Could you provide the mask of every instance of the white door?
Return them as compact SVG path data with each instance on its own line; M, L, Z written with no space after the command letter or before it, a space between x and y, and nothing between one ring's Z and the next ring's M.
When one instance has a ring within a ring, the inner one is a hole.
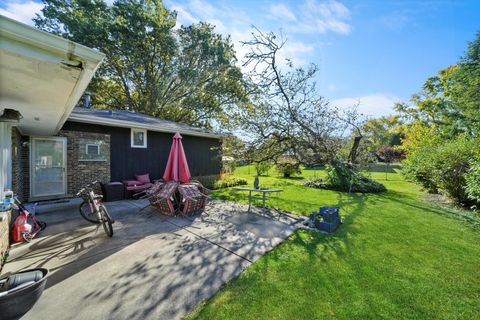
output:
M66 151L67 143L66 138L60 137L51 137L47 138L31 138L31 197L61 196L66 194Z

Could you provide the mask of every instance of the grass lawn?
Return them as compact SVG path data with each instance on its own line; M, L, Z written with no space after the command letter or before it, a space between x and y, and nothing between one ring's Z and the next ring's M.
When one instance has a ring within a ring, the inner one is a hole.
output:
M372 176L386 185L389 192L377 195L349 194L303 187L301 179L283 179L272 172L270 177L260 177L260 187L276 187L284 190L277 198L269 200L268 204L284 210L305 215L323 205L333 205L341 207L344 223L334 235L327 235L299 230L283 243L260 259L227 285L211 299L200 305L187 317L193 319L319 319L327 318L354 319L386 318L395 319L480 319L480 230L455 215L449 210L425 203L422 199L422 193L416 185L406 182L397 171L389 174L386 182L384 172L373 172ZM215 192L216 197L243 202L244 194L239 194L229 188ZM246 178L253 184L254 168L240 167L234 175ZM303 177L323 176L324 171L304 170Z

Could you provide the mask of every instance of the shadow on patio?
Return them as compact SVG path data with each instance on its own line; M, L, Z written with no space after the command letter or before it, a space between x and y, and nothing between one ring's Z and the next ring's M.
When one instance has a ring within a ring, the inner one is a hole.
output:
M160 215L150 208L139 211L146 203L141 201L122 201L108 204L109 210L115 221L113 238L106 238L102 228L98 229L81 218L76 207L40 215L49 225L42 236L33 240L31 244L14 247L3 272L43 266L51 271L44 294L24 319L52 318L73 319L113 318L117 319L178 318L192 309L200 301L211 296L227 281L241 272L245 267L278 244L296 228L288 220L281 221L264 216L242 213L246 209L241 205L217 201L212 202L207 210L209 214L190 218L173 218Z

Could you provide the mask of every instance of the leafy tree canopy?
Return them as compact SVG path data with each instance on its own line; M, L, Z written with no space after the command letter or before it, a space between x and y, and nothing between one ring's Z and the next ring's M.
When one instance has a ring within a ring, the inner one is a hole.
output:
M188 26L176 27L176 12L166 9L161 0L117 0L111 6L100 0L44 0L45 6L35 20L37 27L90 47L96 48L107 55L88 89L93 93L92 106L97 108L128 109L175 121L206 127L211 127L216 123L228 124L228 113L247 100L241 71L236 65L235 51L229 37L223 37L215 33L212 25L202 22Z
M369 119L363 124L362 129L363 134L365 141L366 146L370 151L374 150L378 150L381 146L388 145L392 146L395 145L399 145L403 136L403 131L402 122L399 115L394 115L396 116L382 117L374 119Z
M413 107L403 103L396 106L397 111L401 112L409 118L421 121L426 124L435 124L437 128L438 133L445 137L452 137L460 133L464 132L470 135L478 135L480 132L480 32L476 35L476 39L469 44L466 54L461 58L457 65L450 66L438 72L438 75L429 78L423 86L421 92L413 95L412 99Z

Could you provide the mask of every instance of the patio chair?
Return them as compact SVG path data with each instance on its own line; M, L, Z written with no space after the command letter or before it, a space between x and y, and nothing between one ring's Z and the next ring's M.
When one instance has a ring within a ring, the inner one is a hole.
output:
M176 215L178 207L178 201L176 196L176 192L179 184L180 183L171 181L166 183L160 182L155 183L153 187L149 191L150 195L148 198L151 206L158 208L162 214L172 216Z
M123 182L125 186L125 198L140 198L144 196L146 191L146 190L150 189L153 185L153 184L150 179L149 174L144 174L142 175L137 175L135 176L135 180L124 180Z
M180 211L183 216L189 216L195 214L204 210L208 196L200 190L206 189L201 184L197 182L182 184L178 186L178 190L182 197L182 204L183 206Z

